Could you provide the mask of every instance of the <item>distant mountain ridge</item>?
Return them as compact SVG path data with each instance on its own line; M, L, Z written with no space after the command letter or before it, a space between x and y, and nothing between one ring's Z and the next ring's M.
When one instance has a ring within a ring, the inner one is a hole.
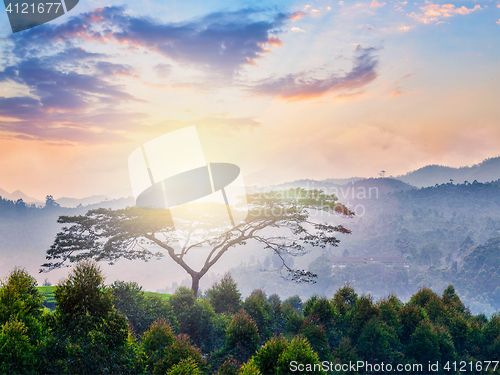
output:
M80 206L78 205L86 206L96 204L110 199L107 196L103 195L94 195L92 196L80 199L76 198L73 198L63 197L55 200L62 207L74 208Z
M466 166L457 168L439 165L428 165L421 168L396 177L384 178L365 178L361 177L341 178L331 178L323 180L303 179L275 185L268 187L279 189L294 188L319 189L339 195L346 194L348 187L351 186L355 189L375 187L379 188L379 193L383 193L427 187L450 182L451 179L455 184L476 181L483 183L500 180L500 156L486 159L482 162L471 166ZM95 205L110 200L130 198L131 191L128 189L104 195L95 195L83 198L76 198L62 197L55 201L63 207L73 208L79 205L86 206ZM5 199L16 201L20 199L27 203L33 203L40 205L45 203L28 196L19 190L10 193L0 188L0 196Z
M415 187L409 184L394 178L383 178L353 179L345 184L337 184L331 183L326 180L321 181L309 180L298 180L291 182L272 186L273 189L281 189L298 188L323 190L326 194L335 194L340 200L344 199L354 199L362 195L384 194L415 189Z
M338 189L342 186L348 186L353 185L354 187L372 184L380 188L383 180L382 187L385 192L391 191L406 190L412 187L420 188L433 186L448 183L451 179L456 184L475 181L483 183L495 181L500 179L500 157L487 158L483 162L470 166L466 166L457 168L439 165L428 165L421 168L396 177L384 178L367 178L357 177L337 179L331 178L323 180L302 179L271 186L273 188L283 189L284 188L295 188L322 189L327 192L333 189ZM394 181L401 181L406 185L399 185Z
M28 196L21 191L17 190L12 193L8 193L8 192L2 189L0 189L0 197L10 200L15 201L19 200L17 199L21 199L26 203L30 203L41 204L42 202L35 198L31 197Z
M472 182L475 180L479 182L490 182L500 179L500 157L487 158L482 162L471 166L467 166L456 168L438 165L429 165L408 173L395 177L398 179L419 188L450 182L451 179L455 183Z

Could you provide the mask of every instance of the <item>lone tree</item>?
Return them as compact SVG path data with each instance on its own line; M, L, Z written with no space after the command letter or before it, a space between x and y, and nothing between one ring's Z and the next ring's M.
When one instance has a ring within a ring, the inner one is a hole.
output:
M229 249L238 245L243 245L249 240L254 240L273 250L283 262L277 270L282 277L298 282L315 282L316 275L306 270L293 269L285 262L286 255L299 256L308 252L314 247L338 246L339 240L333 235L339 233L348 234L352 232L341 225L333 225L312 218L335 214L350 218L354 213L337 201L336 195L329 195L317 190L306 190L298 188L284 191L277 191L247 195L246 206L248 213L247 218L233 228L225 228L205 224L217 222L217 218L204 209L193 211L193 218L188 230L179 237L170 214L168 210L151 210L134 207L116 210L106 209L89 210L84 216L60 216L57 222L72 225L63 228L57 235L53 244L46 254L46 258L49 262L42 265L40 272L45 272L85 259L93 259L97 261L106 261L112 264L121 258L149 260L167 255L184 269L192 277L192 292L197 295L200 280L208 271ZM201 269L196 270L186 261L187 255L202 248L209 249ZM185 238L184 243L179 245L178 238ZM151 245L155 245L163 251L155 251Z

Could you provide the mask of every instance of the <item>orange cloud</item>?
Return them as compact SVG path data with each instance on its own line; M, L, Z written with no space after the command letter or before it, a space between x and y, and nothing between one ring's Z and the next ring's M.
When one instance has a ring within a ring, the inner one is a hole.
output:
M385 5L387 3L379 3L377 0L373 0L370 5L370 9L371 8L381 7Z
M344 99L351 100L356 99L365 94L365 93L361 91L361 92L339 94L334 97L337 99Z
M438 22L445 18L452 17L456 15L466 15L478 10L484 9L479 5L477 5L473 8L469 9L464 6L457 8L452 4L434 4L429 1L426 1L426 5L422 6L421 9L424 13L418 14L412 12L409 16L415 19L420 22L427 24L433 22Z
M397 9L396 10L400 11L404 11L403 6L407 5L407 1L397 1L395 5L393 6Z
M264 44L274 46L282 46L282 41L277 37L269 37L266 42L262 43Z
M392 98L397 97L403 95L408 93L404 91L399 90L401 89L397 89L393 91L392 91L389 96Z
M296 21L301 19L304 18L305 14L303 11L298 11L294 13L289 17L290 21Z

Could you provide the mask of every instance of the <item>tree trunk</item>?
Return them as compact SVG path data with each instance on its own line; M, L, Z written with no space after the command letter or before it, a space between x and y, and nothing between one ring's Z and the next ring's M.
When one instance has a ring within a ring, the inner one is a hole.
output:
M196 298L197 298L199 287L199 283L201 276L198 274L193 274L191 275L192 279L192 286L191 288L195 297Z

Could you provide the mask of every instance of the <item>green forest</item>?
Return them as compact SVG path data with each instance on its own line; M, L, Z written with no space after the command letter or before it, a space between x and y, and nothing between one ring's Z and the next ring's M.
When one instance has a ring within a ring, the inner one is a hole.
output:
M269 296L262 290L255 290L243 300L233 277L228 273L197 299L188 288L181 287L168 296L144 292L136 282L116 281L108 286L98 265L92 261L82 261L76 265L66 278L50 289L37 287L37 281L23 269L17 268L2 280L0 294L0 374L215 374L224 375L327 374L396 373L396 365L403 366L399 373L499 373L500 335L500 316L473 315L456 294L453 285L448 285L440 295L423 287L404 304L395 294L376 300L369 294L359 294L347 283L329 296L314 295L304 301L296 295L283 300L276 293ZM46 307L52 301L45 300L52 290L55 303L52 310Z

